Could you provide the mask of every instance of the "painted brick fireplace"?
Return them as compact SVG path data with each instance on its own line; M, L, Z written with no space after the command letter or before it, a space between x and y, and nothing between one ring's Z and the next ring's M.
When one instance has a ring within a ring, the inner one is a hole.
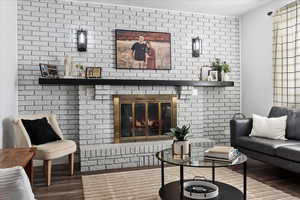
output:
M114 144L114 134L113 105L112 96L122 94L122 95L149 94L164 94L177 95L176 91L174 87L132 86L96 86L79 86L79 108L80 112L79 119L79 140L81 152L81 166L83 171L90 170L97 170L111 168L136 167L140 166L158 164L154 157L154 153L165 148L170 147L171 141L165 140L146 142L124 143ZM181 96L177 103L177 118L178 124L191 123L191 127L193 136L193 145L200 152L203 147L211 146L214 142L205 138L204 125L204 99L198 96L192 96L193 87L184 87ZM199 88L197 92L202 93L203 88ZM193 112L190 111L192 107Z
M232 70L230 76L235 83L235 87L201 87L183 86L180 97L177 103L177 121L179 125L190 123L191 127L193 144L198 151L215 143L229 144L229 120L233 114L240 111L240 68L239 17L217 16L194 13L111 5L60 0L18 0L18 104L19 114L27 114L51 112L56 114L65 138L75 140L79 145L78 157L80 162L82 171L128 167L134 167L158 164L153 153L157 151L170 146L171 141L167 140L114 144L113 95L138 95L153 94L174 95L178 97L178 92L174 86L143 86L81 85L77 86L49 85L39 85L38 80L40 76L38 64L43 63L54 64L58 66L60 75L63 75L63 66L64 56L72 56L74 63L102 67L102 78L124 79L157 80L199 80L200 67L208 64L216 57L228 62ZM123 29L165 32L171 33L171 40L172 70L116 70L115 65L114 29ZM88 31L88 52L77 52L76 43L76 32L80 27ZM193 58L191 54L191 38L198 36L203 40L203 54L198 58Z

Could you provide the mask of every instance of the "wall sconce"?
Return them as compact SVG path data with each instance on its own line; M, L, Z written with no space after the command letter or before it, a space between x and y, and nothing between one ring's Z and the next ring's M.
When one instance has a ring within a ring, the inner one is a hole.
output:
M82 29L81 29L77 31L77 48L79 52L82 52L87 51L87 31L85 31Z
M192 56L195 57L199 57L200 55L201 53L202 55L202 40L198 38L200 37L195 37L197 38L193 38L192 41Z

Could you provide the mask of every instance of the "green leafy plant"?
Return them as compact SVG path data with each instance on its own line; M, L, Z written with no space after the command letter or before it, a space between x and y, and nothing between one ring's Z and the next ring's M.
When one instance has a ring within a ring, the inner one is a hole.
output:
M190 132L189 133L190 129L190 125L186 126L188 125L184 125L181 127L171 128L170 131L171 131L168 135L176 138L178 142L179 141L185 141L187 138Z
M224 73L228 73L232 71L231 70L229 66L225 61L223 64L223 69Z
M212 66L215 70L219 71L223 71L222 70L223 67L219 58L216 58L215 61L212 62Z
M84 70L84 66L81 64L76 64L75 67L80 70Z
M220 62L222 61L218 58L216 58L215 61L212 62L212 68L220 72L225 71L223 72L227 73L231 71L229 65L225 62L227 61Z

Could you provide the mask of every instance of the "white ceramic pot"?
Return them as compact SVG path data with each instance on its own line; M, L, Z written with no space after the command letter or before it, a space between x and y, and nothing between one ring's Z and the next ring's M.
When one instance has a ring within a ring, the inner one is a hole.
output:
M230 78L228 74L229 73L224 73L223 76L223 81L229 81L230 79Z
M190 142L189 140L183 141L176 141L175 139L174 143L174 147L173 145L174 151L174 153L178 155L181 155L181 148L183 145L183 154L189 154L189 146Z

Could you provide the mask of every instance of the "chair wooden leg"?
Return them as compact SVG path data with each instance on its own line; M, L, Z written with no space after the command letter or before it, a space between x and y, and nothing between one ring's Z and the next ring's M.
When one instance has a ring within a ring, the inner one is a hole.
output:
M52 161L50 160L44 160L44 172L46 180L47 187L48 186L51 184L51 175Z
M74 153L72 153L68 155L69 161L69 168L70 172L69 170L71 176L75 175L74 174Z

